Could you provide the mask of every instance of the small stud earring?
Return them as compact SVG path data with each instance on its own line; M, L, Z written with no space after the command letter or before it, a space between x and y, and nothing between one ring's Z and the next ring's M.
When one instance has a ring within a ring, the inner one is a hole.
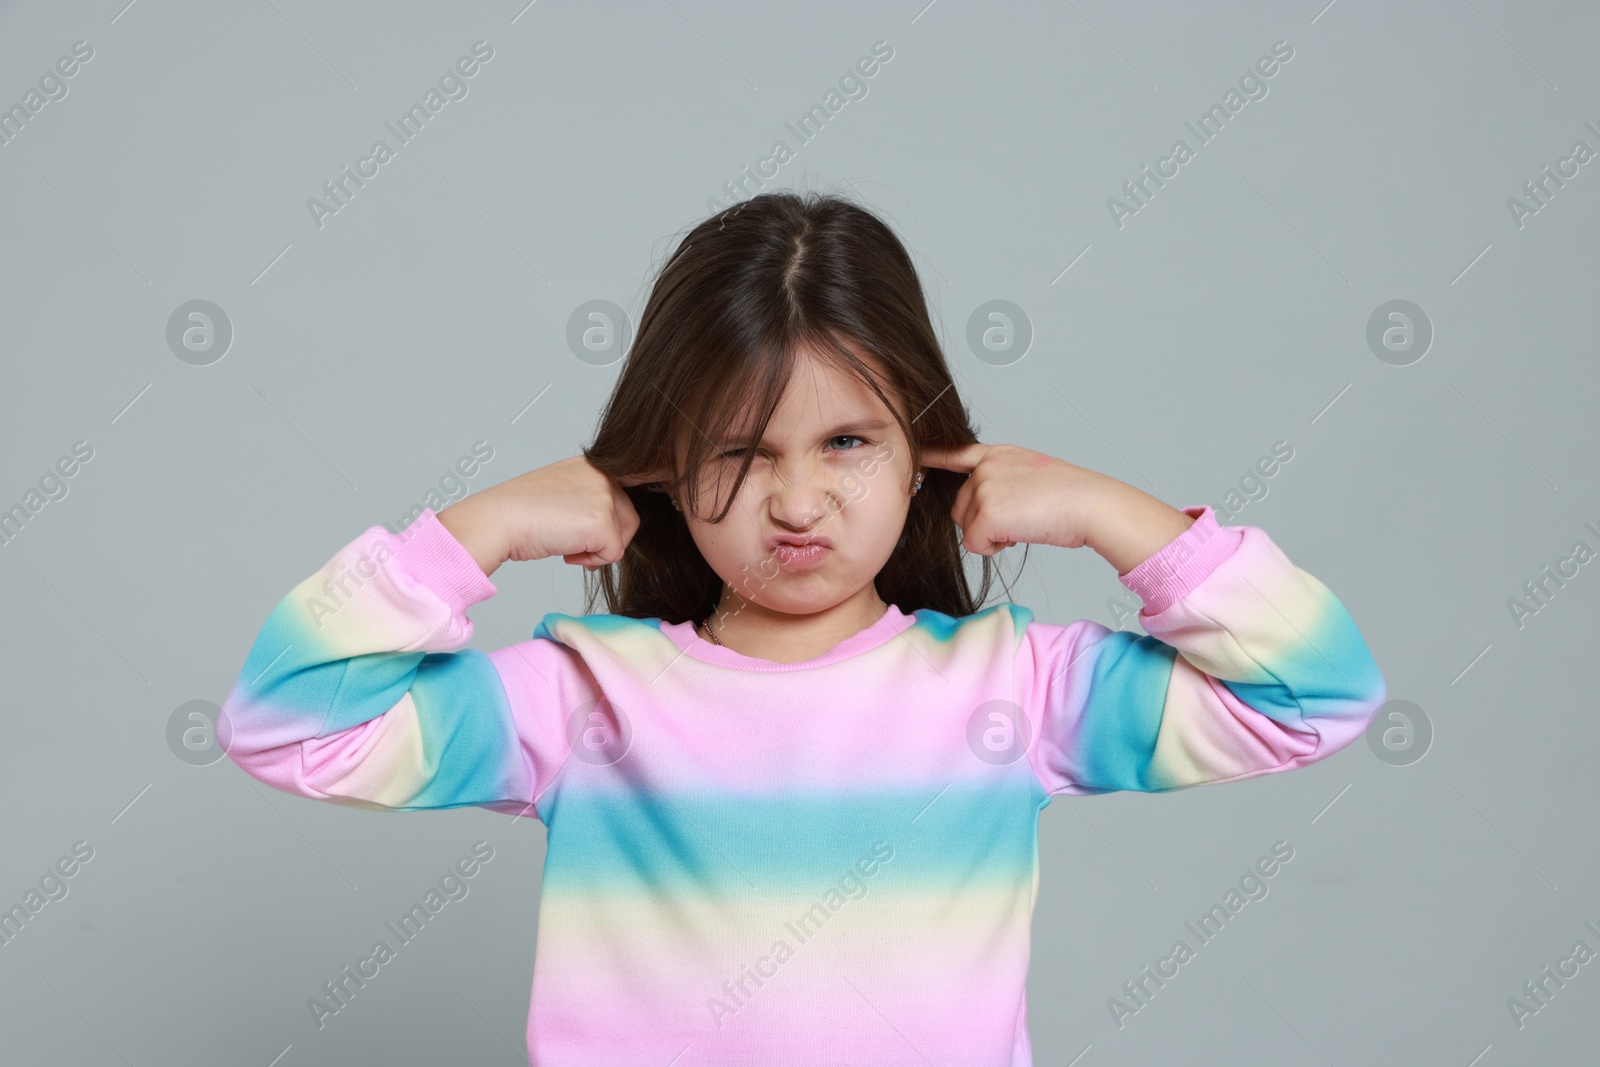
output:
M923 482L924 474L922 471L918 471L916 477L914 486L912 490L912 495L915 495L920 489Z

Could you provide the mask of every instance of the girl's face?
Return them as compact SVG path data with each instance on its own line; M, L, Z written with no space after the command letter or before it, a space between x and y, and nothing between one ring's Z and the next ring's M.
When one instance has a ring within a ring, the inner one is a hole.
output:
M739 598L774 611L803 615L831 608L859 592L875 603L877 596L871 584L896 545L908 512L912 482L909 445L887 406L858 379L820 359L802 358L769 423L740 490L723 522L714 524L683 512L692 537L707 562ZM737 475L744 440L714 441L713 455L701 470L698 488L703 514L715 516ZM784 538L820 542L804 549L782 544ZM687 452L686 443L680 442L679 459Z

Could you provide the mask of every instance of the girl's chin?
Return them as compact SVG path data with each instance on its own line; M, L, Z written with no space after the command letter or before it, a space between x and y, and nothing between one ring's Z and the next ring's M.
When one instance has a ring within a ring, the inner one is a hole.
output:
M828 611L852 600L874 601L871 589L871 577L865 577L852 581L810 573L767 583L758 594L760 606L773 613L797 616L809 616Z

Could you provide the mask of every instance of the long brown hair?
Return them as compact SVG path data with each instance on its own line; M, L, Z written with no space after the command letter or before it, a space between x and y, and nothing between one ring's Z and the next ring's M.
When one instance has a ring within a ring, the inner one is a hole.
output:
M669 482L626 488L642 522L618 563L586 573L586 612L592 612L601 593L611 614L676 622L701 619L715 610L723 581L703 558L666 492L685 488L687 509L698 517L699 471L737 422L739 439L748 442L735 481L713 523L725 518L803 348L856 376L886 404L911 444L913 471L924 447L958 447L978 441L929 318L918 276L901 242L875 214L836 194L780 191L759 194L698 223L670 255L652 286L630 351L601 417L595 440L582 454L601 471L618 480L670 471ZM881 598L908 613L924 607L958 617L976 612L988 596L995 559L981 555L981 587L971 592L952 507L965 475L929 467L895 548L874 581ZM690 429L683 470L677 467L676 445ZM866 351L886 373L887 394L877 371L854 351Z

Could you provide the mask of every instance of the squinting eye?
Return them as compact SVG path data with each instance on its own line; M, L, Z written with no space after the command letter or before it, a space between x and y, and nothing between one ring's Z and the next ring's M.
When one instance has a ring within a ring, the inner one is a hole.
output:
M843 440L851 440L858 441L865 445L866 439L857 435L840 435L831 439L832 442L837 442ZM840 449L843 450L851 450L849 449Z

